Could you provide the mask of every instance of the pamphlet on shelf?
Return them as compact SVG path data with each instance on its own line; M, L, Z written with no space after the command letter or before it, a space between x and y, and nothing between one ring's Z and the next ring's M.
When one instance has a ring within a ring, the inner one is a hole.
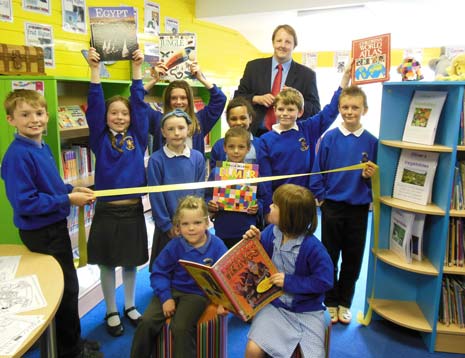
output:
M412 225L411 236L411 249L412 259L418 261L422 261L423 257L423 235L425 220L425 214L415 213L414 221Z
M404 129L402 141L428 145L432 145L434 144L436 132L442 109L447 96L447 91L415 91L414 95L411 101Z
M135 12L133 7L89 7L89 15L91 34L91 44L96 49L100 56L100 61L109 61L130 60L134 51L138 48L136 21Z
M419 151L406 149L402 149L400 154L396 173L394 181L393 197L422 205L426 205L430 203L433 183L439 156L438 152Z
M270 284L269 277L278 271L258 239L243 239L222 256L213 266L209 266L185 260L178 260L185 268L213 303L221 305L245 321L249 320L264 306L282 294L282 289Z
M415 217L415 213L409 212L395 208L392 208L391 213L391 222L389 248L398 255L406 261L404 262L410 263L412 262L411 245L411 238L412 228Z
M86 116L81 106L77 105L69 105L67 106L59 106L57 110L58 120L60 128L84 127L88 126L87 125Z
M378 82L388 81L390 78L390 34L384 34L382 35L374 36L352 41L352 57L354 60L354 65L352 73L352 83L355 85Z

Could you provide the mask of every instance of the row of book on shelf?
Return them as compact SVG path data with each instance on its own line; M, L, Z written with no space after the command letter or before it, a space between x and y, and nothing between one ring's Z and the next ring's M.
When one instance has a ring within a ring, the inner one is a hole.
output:
M456 325L460 328L465 329L465 276L451 275L444 275L442 282L441 298L439 314L439 321L447 326Z
M70 234L73 234L78 232L79 225L78 221L79 213L79 207L77 206L72 205L70 211L70 213L67 218L68 228ZM87 226L91 224L92 220L95 210L95 203L91 203L93 204L86 205L82 208L84 208L84 220L85 226Z
M464 227L465 223L465 219L457 217L451 217L449 223L449 227L446 244L446 252L444 262L444 266L451 266L464 267L464 257L465 235Z
M94 174L95 168L95 157L88 145L84 144L75 144L77 145L72 145L68 148L62 149L61 154L62 163L63 171L63 178L66 183L68 183L74 180L85 178Z

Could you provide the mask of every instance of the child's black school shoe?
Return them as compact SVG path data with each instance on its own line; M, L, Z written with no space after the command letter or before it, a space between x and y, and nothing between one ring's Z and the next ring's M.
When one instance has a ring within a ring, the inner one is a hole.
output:
M104 358L104 354L103 353L99 351L89 350L85 348L81 351L81 353L75 358Z
M83 348L89 350L95 351L99 351L101 347L100 343L97 341L85 339L81 339L81 343Z
M138 327L136 326L142 321L142 317L140 315L138 318L134 319L129 316L129 313L134 310L137 310L136 307L132 306L132 307L125 309L124 312L125 317L127 318L134 327Z
M110 317L117 316L119 317L119 313L117 312L110 312L112 313L108 313L105 317L106 328L108 333L112 336L114 337L118 337L122 335L124 331L124 328L121 322L118 325L114 326L109 325L108 320Z

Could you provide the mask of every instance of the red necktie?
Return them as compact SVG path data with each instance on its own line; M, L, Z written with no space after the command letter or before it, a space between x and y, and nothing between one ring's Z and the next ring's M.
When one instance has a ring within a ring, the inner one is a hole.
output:
M277 67L278 70L273 82L271 93L275 96L279 93L281 88L282 74L282 64L278 64ZM271 130L272 125L276 123L276 119L273 106L270 106L267 111L266 113L265 120L265 127L269 130Z

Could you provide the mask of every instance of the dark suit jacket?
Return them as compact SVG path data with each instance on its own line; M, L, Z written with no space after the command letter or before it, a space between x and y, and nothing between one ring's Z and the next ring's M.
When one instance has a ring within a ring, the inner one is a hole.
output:
M246 98L252 103L253 96L266 94L271 92L271 75L272 57L256 59L248 62L238 88L233 97L241 96ZM293 87L301 92L304 98L304 114L299 118L305 119L319 112L321 108L320 105L316 81L316 75L314 71L294 61L292 61L286 80L285 85L289 87ZM263 131L263 122L267 109L265 106L255 104L253 105L256 115L251 126L251 132L255 135L260 135Z

